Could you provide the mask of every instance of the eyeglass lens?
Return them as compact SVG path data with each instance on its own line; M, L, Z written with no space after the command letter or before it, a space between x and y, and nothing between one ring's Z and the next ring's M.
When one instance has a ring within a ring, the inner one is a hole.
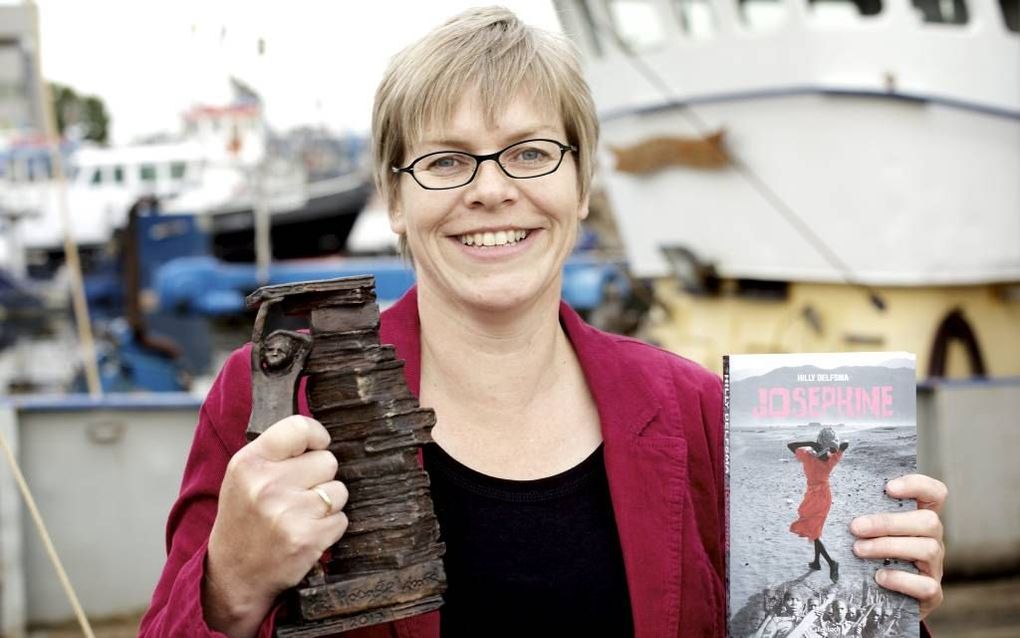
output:
M513 145L504 150L498 157L499 164L508 175L515 178L537 177L555 171L563 157L563 152L558 144L542 140L530 140ZM414 176L423 187L437 189L458 187L470 182L477 168L477 160L470 155L456 152L445 152L428 155L422 158L414 165Z

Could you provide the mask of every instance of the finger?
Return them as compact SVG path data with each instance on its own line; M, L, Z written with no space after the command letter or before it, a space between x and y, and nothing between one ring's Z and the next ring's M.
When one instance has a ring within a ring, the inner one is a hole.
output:
M330 439L329 434L319 422L311 418L298 415L292 415L281 420L271 426L260 436L250 444L259 455L269 460L280 461L298 456L308 450L322 450L329 446Z
M334 480L322 483L314 486L308 490L306 499L309 500L309 511L315 512L320 519L332 516L343 509L347 502L349 494L345 485L339 481Z
M886 491L890 497L904 499L908 498L916 499L918 509L929 509L940 513L948 495L948 488L943 482L928 476L920 474L910 474L889 481L886 486Z
M878 584L885 588L905 594L918 600L924 608L936 606L942 601L942 589L938 580L927 575L909 573L901 570L889 569L881 569L876 572L875 579Z
M917 564L921 571L928 575L937 577L941 577L940 568L944 549L943 544L934 538L926 537L883 537L873 539L856 541L853 546L854 553L861 558L882 559L888 558L906 560Z
M322 551L324 551L336 543L342 538L349 526L349 519L343 511L339 511L314 523L320 526L320 531L323 542Z
M307 489L319 484L336 479L338 464L336 457L330 452L326 450L317 450L315 451L308 451L296 457L277 462L277 478L286 485L301 489Z
M937 513L933 510L915 510L907 512L884 513L874 514L858 517L851 522L850 529L853 534L862 538L873 538L887 536L917 536L934 538L941 541L943 534L942 523Z

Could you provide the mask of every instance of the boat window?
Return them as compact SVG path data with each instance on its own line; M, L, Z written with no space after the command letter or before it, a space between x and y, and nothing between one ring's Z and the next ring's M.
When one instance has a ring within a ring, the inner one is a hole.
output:
M89 183L93 185L101 185L103 181L102 171L102 167L96 167L93 171Z
M743 22L750 30L761 31L770 30L781 26L786 20L787 9L785 3L781 0L739 0L740 12Z
M654 2L647 0L606 0L606 5L615 31L626 47L635 52L651 50L659 47L665 42L666 34L663 27L663 23Z
M152 164L142 164L139 170L139 174L141 181L146 181L151 182L156 180L157 175L156 166Z
M1016 0L998 0L1003 14L1004 23L1010 31L1016 32L1020 31L1020 1Z
M40 156L29 160L28 165L28 181L32 182L49 180L52 176L51 163L49 157L44 156Z
M116 165L113 170L113 179L115 183L120 184L124 182L124 168L120 165Z
M171 165L171 178L175 180L179 180L183 178L186 172L186 166L185 162L172 162Z
M913 5L926 23L965 24L969 21L966 5L963 0L912 0Z
M716 20L709 0L673 0L673 6L683 32L690 37L697 39L706 38L712 36L716 29Z
M835 25L852 24L858 20L860 16L873 16L879 14L882 9L881 0L809 0L812 18L817 22Z

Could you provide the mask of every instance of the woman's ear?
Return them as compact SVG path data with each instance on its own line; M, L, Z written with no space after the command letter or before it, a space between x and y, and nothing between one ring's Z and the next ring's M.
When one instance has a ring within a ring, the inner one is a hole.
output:
M585 220L589 215L590 192L584 196L579 203L578 212L578 220Z
M391 230L398 235L406 235L406 223L404 217L403 210L398 201L392 201L389 203L388 214Z

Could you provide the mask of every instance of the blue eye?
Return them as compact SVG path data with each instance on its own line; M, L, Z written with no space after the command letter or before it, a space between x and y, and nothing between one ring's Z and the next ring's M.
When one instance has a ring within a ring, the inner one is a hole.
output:
M506 155L504 161L522 168L537 168L556 160L554 156L557 150L553 145L540 141L532 141L523 143L508 150Z
M427 158L423 163L421 170L439 174L449 174L469 169L472 161L469 157L458 154L446 154Z
M522 149L515 159L526 162L536 162L545 160L549 158L549 154L541 149L531 147L533 148L526 148Z

